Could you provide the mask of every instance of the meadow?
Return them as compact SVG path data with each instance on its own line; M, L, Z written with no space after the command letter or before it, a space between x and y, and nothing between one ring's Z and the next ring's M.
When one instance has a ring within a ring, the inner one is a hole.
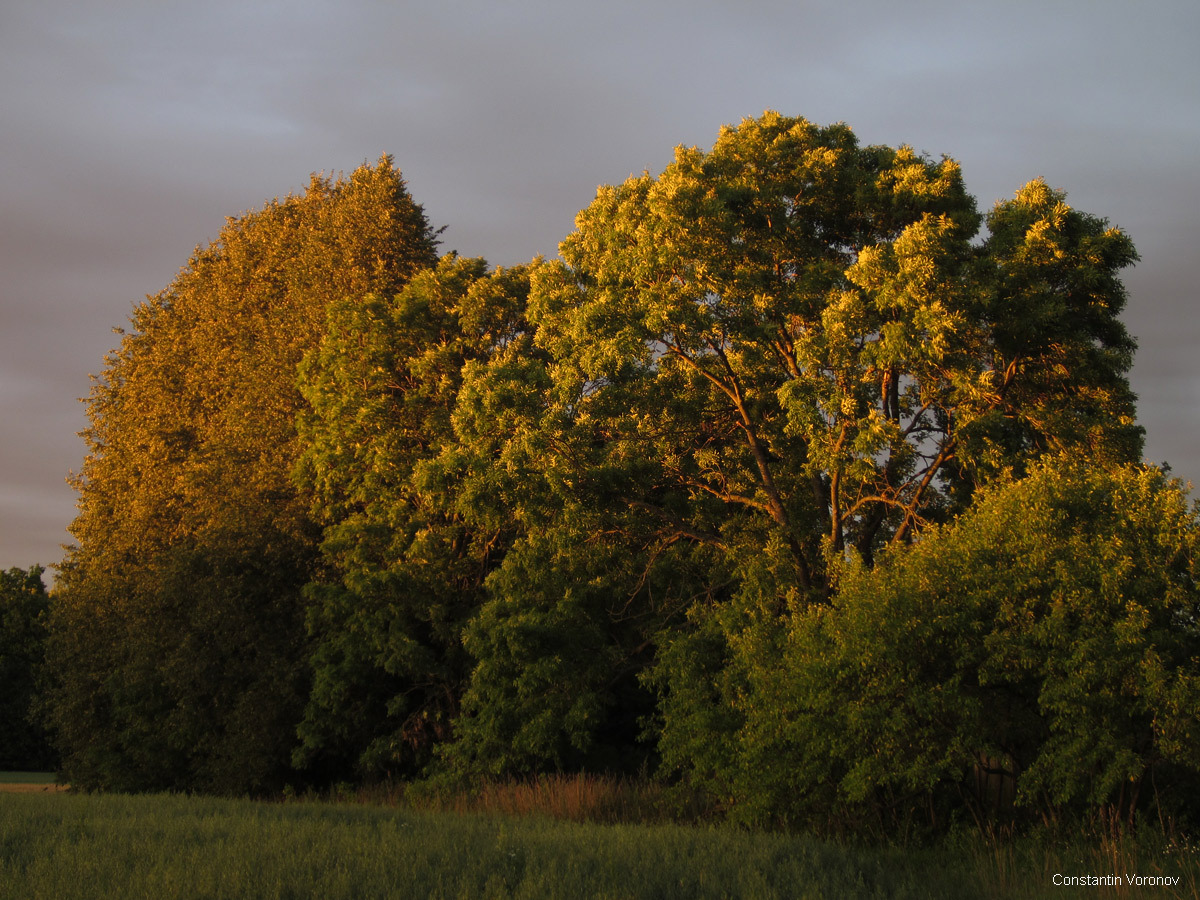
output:
M355 801L270 803L173 795L0 794L0 899L49 900L212 898L542 898L992 898L1097 896L1097 888L1057 886L1054 875L1118 874L1179 877L1177 887L1100 887L1103 897L1198 897L1200 861L1196 848L1147 836L1056 845L1046 841L992 841L964 834L931 848L856 848L794 836L757 833L716 826L605 824L566 821L552 816L372 805ZM495 796L488 804L495 810L505 806Z
M46 772L0 771L0 786L22 785L55 785L55 774Z

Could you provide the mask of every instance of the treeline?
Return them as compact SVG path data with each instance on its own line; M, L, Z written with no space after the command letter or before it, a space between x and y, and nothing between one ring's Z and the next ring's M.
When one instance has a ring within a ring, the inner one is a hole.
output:
M56 765L56 758L44 729L40 726L35 705L40 695L38 679L45 651L49 597L42 577L44 570L38 565L25 570L14 568L0 572L0 771L17 770L47 770Z
M51 605L42 709L69 782L88 789L169 789L261 794L330 781L510 776L549 771L643 772L681 785L743 822L855 828L916 818L937 825L969 810L1081 811L1103 805L1184 815L1198 769L1200 670L1195 512L1163 472L1139 465L1143 438L1127 378L1135 345L1118 318L1126 299L1118 273L1137 258L1130 239L1038 180L981 216L953 161L857 142L851 130L768 114L722 131L711 152L681 148L667 170L600 189L553 260L493 270L482 260L437 254L438 237L389 158L230 221L163 292L142 303L89 398L88 456L77 482L81 507Z

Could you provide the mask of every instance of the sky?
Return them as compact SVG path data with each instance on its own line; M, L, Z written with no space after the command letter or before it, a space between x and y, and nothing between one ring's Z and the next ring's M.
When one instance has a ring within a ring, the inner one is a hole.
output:
M83 464L84 397L135 306L170 283L196 247L215 239L224 220L306 187L312 173L348 172L389 152L448 249L506 266L553 255L599 186L666 167L677 144L710 148L721 126L773 109L821 124L847 122L864 143L902 145L960 161L968 189L986 210L1036 176L1067 192L1072 207L1107 219L1130 234L1142 258L1125 276L1130 302L1122 319L1140 344L1132 375L1150 463L1168 462L1177 476L1200 483L1200 334L1191 272L1200 236L1200 9L1195 0L957 0L840 0L656 0L588 2L276 0L0 0L0 569L59 562L77 499L66 478Z

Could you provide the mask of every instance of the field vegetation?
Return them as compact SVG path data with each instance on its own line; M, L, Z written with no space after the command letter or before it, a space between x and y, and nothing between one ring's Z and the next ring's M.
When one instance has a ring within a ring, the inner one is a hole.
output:
M157 900L215 898L539 898L840 898L1019 898L1094 896L1097 889L1055 886L1054 874L1135 874L1179 878L1177 886L1145 888L1126 884L1103 891L1110 897L1195 897L1200 883L1200 856L1195 848L1167 842L1154 832L1134 833L1103 831L1065 842L1043 837L1013 841L963 831L925 848L863 847L723 827L574 823L528 807L522 816L317 801L270 803L172 795L14 795L0 803L0 898L7 900Z
M55 773L49 772L26 771L0 771L0 785L27 784L44 785L57 783Z

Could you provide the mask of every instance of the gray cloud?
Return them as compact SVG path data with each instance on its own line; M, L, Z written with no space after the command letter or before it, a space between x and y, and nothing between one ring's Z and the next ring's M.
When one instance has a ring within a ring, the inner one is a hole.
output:
M1128 230L1143 258L1129 277L1128 325L1142 345L1134 373L1150 460L1170 460L1179 475L1200 478L1200 368L1189 266L1200 229L1196 164L1200 142L1200 68L1192 45L1200 28L1200 8L1185 0L1140 5L1092 0L1023 0L1005 3L862 0L834 5L790 0L562 2L399 4L379 0L182 4L143 0L11 0L0 11L0 334L0 567L56 561L74 505L65 475L82 461L83 396L135 302L167 285L197 244L214 239L223 219L305 186L310 172L347 170L390 151L435 224L448 226L444 246L507 265L554 252L597 186L666 165L676 144L708 146L721 125L773 108L820 122L847 121L865 142L903 144L960 159L968 185L985 208L1037 175L1068 191L1070 202Z

